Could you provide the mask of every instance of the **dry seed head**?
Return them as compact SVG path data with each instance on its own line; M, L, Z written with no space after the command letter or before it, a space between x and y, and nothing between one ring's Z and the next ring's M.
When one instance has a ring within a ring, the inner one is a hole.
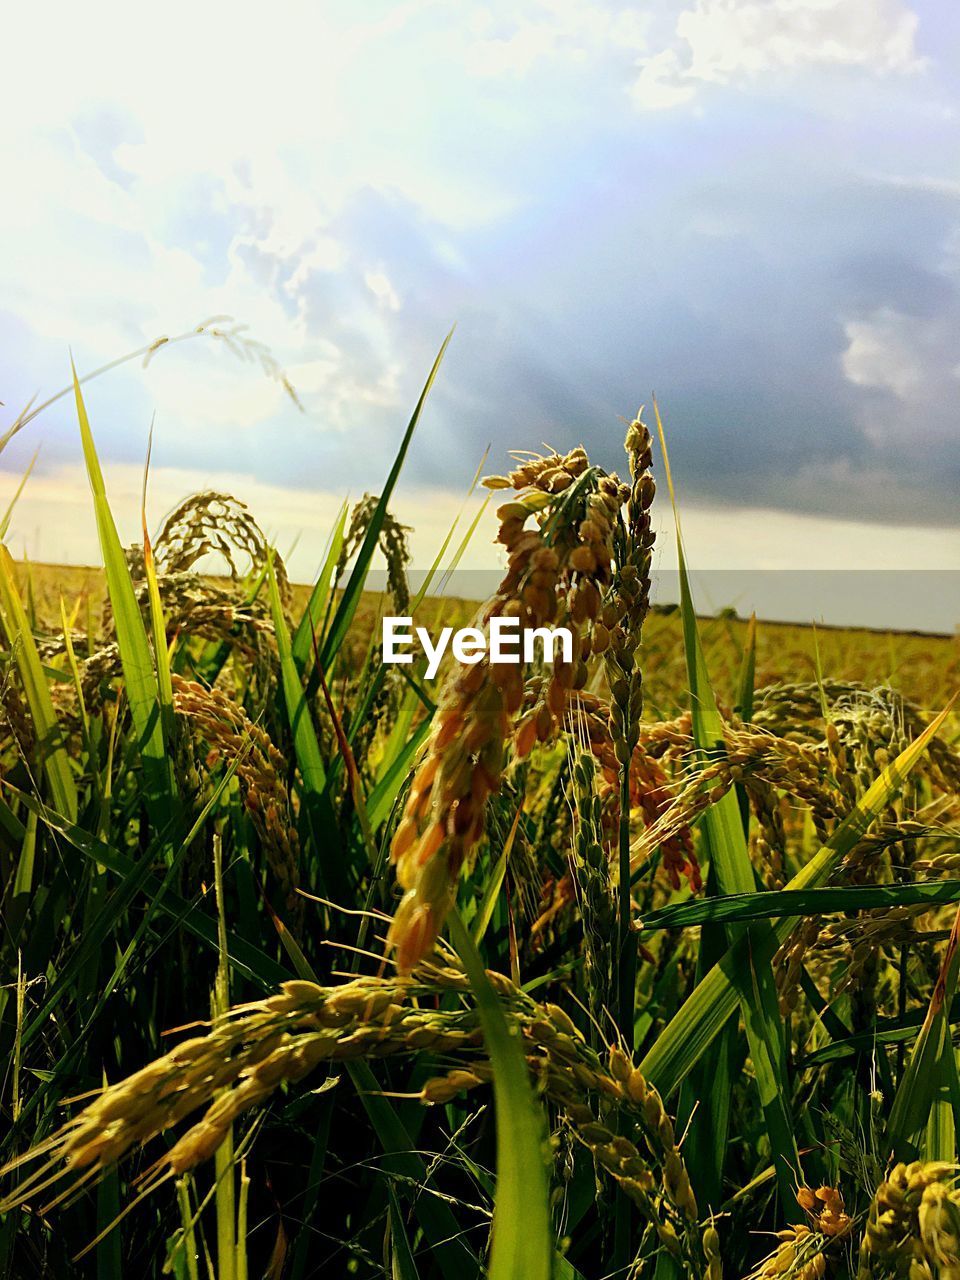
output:
M420 1095L423 1102L432 1104L449 1102L460 1093L470 1090L482 1082L480 1077L475 1071L455 1070L442 1077L438 1077L425 1082Z
M611 1075L621 1084L628 1084L633 1071L633 1065L629 1057L617 1046L611 1046L609 1057L609 1067Z
M541 684L538 704L524 709L524 680L519 665L490 664L486 655L480 662L451 672L442 690L430 740L413 781L391 850L399 883L406 890L387 937L401 971L406 973L432 949L454 896L462 868L469 863L485 831L486 800L499 789L508 740L514 738L519 757L551 738L561 724L571 690L587 675L583 664L557 664ZM580 647L580 627L600 609L600 588L608 582L612 558L610 514L586 475L589 463L584 451L526 461L508 477L518 495L497 510L501 523L499 539L509 552L508 568L496 594L480 611L476 623L482 630L493 616L515 616L528 628L561 621L574 632L575 651ZM438 764L456 741L462 749L455 759ZM525 528L532 517L538 527Z
M426 964L410 978L360 978L333 988L293 979L272 996L234 1009L213 1023L208 1034L187 1042L138 1074L111 1087L85 1109L55 1140L50 1165L62 1158L70 1168L107 1167L130 1150L200 1109L207 1108L154 1168L182 1173L213 1153L232 1122L285 1083L293 1083L322 1062L422 1050L463 1055L467 1062L423 1088L423 1101L444 1101L490 1080L492 1072L483 1055L483 1034L474 1008L422 1008L406 999L468 989L464 974L451 966ZM608 1054L613 1068L609 1073L563 1010L554 1005L538 1005L503 974L489 973L490 982L520 1027L529 1067L541 1089L566 1116L597 1161L635 1201L659 1235L666 1235L681 1252L689 1246L687 1225L695 1222L697 1209L676 1148L653 1156L662 1168L662 1194L650 1166L632 1142L582 1101L591 1094L603 1099L607 1108L632 1107L622 1081L628 1065L616 1050ZM672 1138L672 1125L664 1124L657 1131Z
M280 884L286 908L296 929L302 921L303 901L297 891L299 884L299 841L293 821L289 794L273 762L280 757L265 730L251 722L243 708L223 690L206 688L175 673L172 677L175 710L183 719L191 735L208 743L215 749L215 761L225 756L229 761L241 753L237 772L245 804L260 838L271 870Z

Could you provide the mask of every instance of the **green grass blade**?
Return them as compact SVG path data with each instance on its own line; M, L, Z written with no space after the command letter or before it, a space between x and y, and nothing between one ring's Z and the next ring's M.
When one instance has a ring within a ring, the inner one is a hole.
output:
M24 829L23 841L12 886L12 894L14 901L18 896L30 894L33 883L33 877L36 847L36 837L37 819L35 814L29 813Z
M456 571L464 555L489 504L489 498L482 502L442 576L439 587L441 594ZM417 604L425 593L426 584L418 595Z
M339 856L339 841L335 834L336 826L329 796L325 793L327 774L306 695L293 657L290 638L273 567L271 562L268 566L268 590L279 658L284 701L303 787L303 813L321 885L331 897L346 901L348 896L346 869Z
M411 602L411 612L415 612L426 596L442 560L446 553L466 506L478 485L490 447L485 451L460 509L447 532L435 558L418 591ZM448 569L444 573L442 581L446 581L458 565L489 502L489 495L482 503L461 541Z
M107 1171L97 1188L97 1216L98 1240L96 1248L96 1270L97 1280L120 1280L123 1274L122 1259L122 1240L119 1232L111 1229L120 1214L119 1176L115 1168Z
M375 778L376 783L380 783L389 773L409 742L416 712L420 702L417 691L414 687L408 686L399 707L383 748L383 753L377 768Z
M66 656L77 699L78 708L84 739L88 742L89 728L89 723L83 690L81 675L72 640L69 621L67 617L65 604L61 594L60 601L60 615Z
M864 1030L853 1034L830 1031L834 1037L831 1043L815 1050L801 1058L798 1065L802 1068L821 1066L831 1062L838 1062L881 1045L898 1045L908 1041L915 1041L925 1017L925 1013L913 1009L904 1015L879 1019ZM960 1022L960 1002L955 999L947 1015L948 1022L953 1026ZM835 1016L827 1012L826 1016L835 1021Z
M144 563L149 599L153 647L156 666L158 699L160 704L164 740L172 741L174 726L173 694L171 668L166 636L166 627L154 557L146 519L146 493L153 434L153 425L151 424L146 465L145 463L141 511Z
M430 728L430 720L424 720L416 729L409 739L392 758L386 771L372 789L367 801L367 810L370 828L374 831L389 816L401 787L407 775L409 763L429 734Z
M489 1280L550 1280L554 1249L548 1203L548 1188L543 1148L546 1133L542 1115L533 1094L526 1064L516 1029L511 1029L491 985L471 936L455 908L447 919L451 937L467 973L476 1000L487 1049L492 1064L497 1123L497 1183Z
M36 854L37 819L35 814L28 812L21 843L17 854L15 871L11 890L4 900L4 926L9 942L15 946L19 943L21 931L31 903L34 881Z
M937 1066L937 1086L932 1100L924 1140L920 1149L921 1158L928 1161L942 1161L953 1165L957 1157L957 1114L960 1095L960 1079L957 1068L956 1053L948 1034L942 1041L940 1057Z
M275 574L271 563L268 572L269 596L276 636L285 704L304 785L308 792L322 792L326 784L326 772L301 681L293 657L289 633L284 616Z
M452 329L443 341L406 430L358 554L357 559L321 650L320 664L324 671L329 671L332 661L337 654L353 619L378 541L387 509L428 394L433 384L452 335Z
M918 1158L955 1160L956 1149L950 1081L957 1075L950 1026L946 1015L955 994L960 963L960 911L958 911L928 1009L905 1071L899 1083L889 1115L886 1134L890 1148L900 1160ZM929 1151L923 1151L925 1130Z
M325 616L333 573L342 549L349 508L347 501L342 504L322 567L292 641L292 657L301 675L312 655L314 637Z
M801 917L921 904L943 904L960 901L960 880L938 880L915 883L813 888L796 891L786 890L727 896L670 904L642 918L642 932L690 927L710 922L733 923L787 916Z
M77 815L77 792L61 727L55 713L45 675L15 580L13 562L5 546L0 546L0 600L4 629L19 672L32 718L43 769L55 807L74 821Z
M500 855L494 868L488 879L483 896L472 924L472 935L476 945L480 946L488 928L501 890L510 856L523 812L522 804L518 809Z
M236 1280L237 1240L234 1128L232 1124L227 1126L224 1135L215 1152L215 1210L218 1280ZM218 961L211 998L211 1016L215 1018L227 1016L230 1006L230 995L227 932L224 902L222 868L222 842L218 833L213 836L214 879L218 932ZM222 1090L214 1096L223 1097Z
M391 1257L391 1268L392 1280L420 1280L413 1254L407 1235L399 1203L392 1186L388 1186Z
M84 456L92 494L107 586L113 613L124 678L124 687L143 763L145 800L155 827L161 826L175 801L176 793L170 760L166 751L155 663L137 601L130 572L108 502L102 473L77 376L74 369L74 390Z
M31 474L39 454L39 447L34 453L27 468L22 477L15 492L8 505L0 522L0 541L4 541L7 536L12 515L15 507Z

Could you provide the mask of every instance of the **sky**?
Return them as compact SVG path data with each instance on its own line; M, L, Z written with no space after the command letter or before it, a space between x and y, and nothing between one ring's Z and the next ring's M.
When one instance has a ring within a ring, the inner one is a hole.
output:
M457 329L412 446L395 508L415 528L414 560L429 564L489 444L489 469L506 470L508 449L584 444L598 463L621 466L623 424L655 390L664 413L690 561L704 570L960 570L960 7L943 0L682 0L627 6L590 0L281 3L263 7L173 1L157 9L115 4L20 6L5 19L5 67L0 82L0 430L36 392L43 398L66 384L71 350L81 373L164 335L184 333L211 315L231 315L270 351L303 402L299 412L279 380L210 337L191 340L90 383L87 404L123 537L138 537L140 488L150 420L155 417L149 512L156 522L187 492L214 486L245 499L282 550L295 542L292 575L310 579L342 496L379 490L436 351L452 324ZM73 406L65 399L41 415L0 454L0 502L7 503L37 446L41 453L14 515L10 546L35 558L89 562L98 556ZM477 568L495 564L488 514L464 563ZM667 535L657 563L673 563Z

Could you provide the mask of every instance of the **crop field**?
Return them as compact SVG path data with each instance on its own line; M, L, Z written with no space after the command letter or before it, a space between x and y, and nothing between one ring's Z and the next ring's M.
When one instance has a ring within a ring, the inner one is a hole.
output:
M2 888L0 1276L307 1280L315 1276L428 1280L677 1280L959 1277L957 980L960 963L960 722L950 702L960 683L958 638L811 628L698 615L682 566L679 607L650 608L651 504L671 502L659 416L630 423L619 477L594 467L583 450L500 463L510 474L488 478L506 564L500 588L486 603L410 596L405 536L390 510L417 413L379 495L341 513L316 584L295 588L250 511L223 494L190 496L143 547L120 546L79 384L75 400L105 567L72 570L0 559L0 865ZM507 616L572 630L575 660L527 667L446 662L432 682L421 666L383 663L380 613L410 614L427 627ZM365 590L371 563L382 553L389 570L385 596ZM433 575L455 563L466 535L454 530ZM213 551L224 574L199 573Z
M871 688L888 684L909 700L924 706L942 706L960 685L960 632L952 636L850 627L819 627L763 620L750 640L748 620L733 616L698 617L700 639L717 696L734 705L745 647L751 643L757 685L816 681L818 671ZM84 623L99 628L107 586L101 568L66 565L33 564L20 560L14 563L15 579L33 625L45 633L59 628L61 595L70 603ZM689 697L681 614L675 606L653 606L645 623L643 639L644 719L657 719L678 713L688 705ZM341 669L353 674L363 664L372 634L393 607L392 595L364 590L337 660ZM469 625L481 602L426 595L418 605L415 622L433 632L441 627ZM312 586L291 582L289 614L299 621L309 601ZM228 586L221 575L202 578L212 591ZM334 590L331 602L338 605L343 591Z

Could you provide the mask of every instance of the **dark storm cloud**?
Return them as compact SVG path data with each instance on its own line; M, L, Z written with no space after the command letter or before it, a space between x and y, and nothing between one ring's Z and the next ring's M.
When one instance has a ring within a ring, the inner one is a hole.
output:
M600 156L571 157L571 167L589 179L532 194L521 209L485 234L442 235L403 201L368 191L341 218L359 262L379 260L402 300L401 310L384 317L380 349L406 352L402 383L411 401L440 334L455 319L459 329L410 461L412 477L446 486L458 465L464 476L488 441L497 460L517 442L542 439L561 447L581 439L601 457L615 460L619 414L629 414L656 388L668 417L677 471L690 497L894 521L956 521L957 405L948 397L960 352L953 342L959 294L945 257L960 217L960 202L953 195L867 177L839 178L826 160L796 176L783 156L755 158L749 186L709 154L684 140L687 172L665 184L675 162L628 136ZM845 366L852 325L888 313L900 319L900 335L941 399L912 405L887 386L856 385ZM338 305L355 287L347 272L334 280L319 273L302 287L311 326L330 337L359 366L377 360L378 347L359 317L354 328ZM356 426L376 448L388 447L400 424L358 409ZM324 462L359 470L352 444L343 441ZM871 432L871 421L897 422L901 431Z

